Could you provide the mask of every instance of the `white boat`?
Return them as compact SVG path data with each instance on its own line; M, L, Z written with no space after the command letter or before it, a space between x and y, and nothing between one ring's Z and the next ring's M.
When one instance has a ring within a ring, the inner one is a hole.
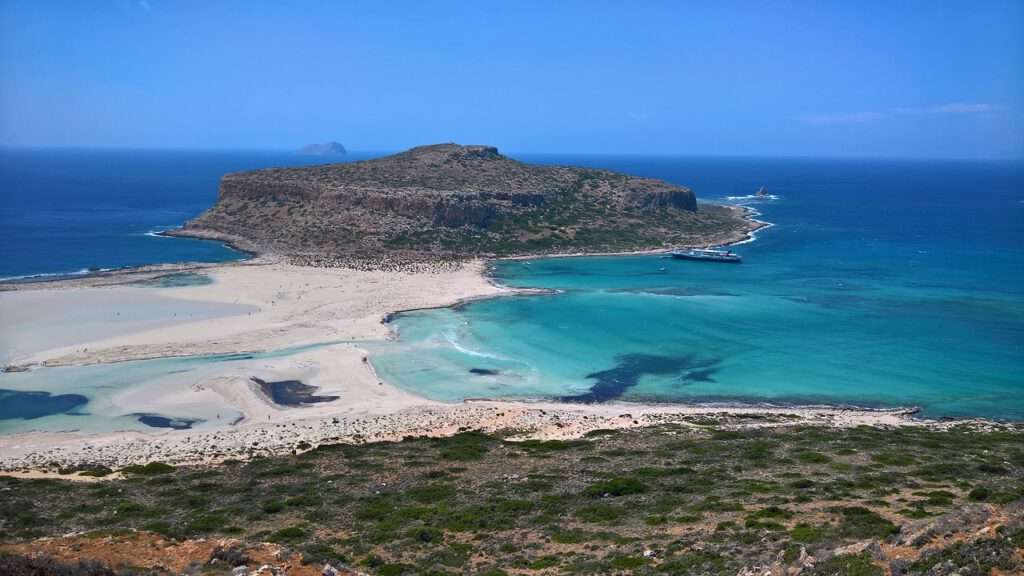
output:
M673 251L670 253L671 257L677 259L733 263L741 263L742 259L739 255L729 250L699 249L689 249L691 250Z

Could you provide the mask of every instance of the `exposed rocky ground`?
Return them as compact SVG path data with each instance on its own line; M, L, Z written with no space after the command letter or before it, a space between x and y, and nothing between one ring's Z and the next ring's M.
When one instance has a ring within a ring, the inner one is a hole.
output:
M582 252L624 251L724 243L738 240L758 225L745 218L741 210L711 205L698 205L692 190L661 181L587 168L530 165L502 156L494 147L444 144L414 148L396 155L366 161L294 168L267 169L224 175L217 204L175 234L221 239L253 252L284 255L297 264L330 265L387 260L407 262L462 259L476 257Z
M754 427L743 417L705 421L696 416L691 423L621 431L595 431L580 440L518 441L469 431L453 437L358 445L327 445L298 454L204 467L177 468L157 463L123 469L124 479L88 483L7 478L0 481L0 571L31 566L34 574L186 573L197 574L263 573L484 574L960 575L1020 574L1024 568L1024 435L1017 427L888 428ZM101 478L108 470L97 466L90 473Z

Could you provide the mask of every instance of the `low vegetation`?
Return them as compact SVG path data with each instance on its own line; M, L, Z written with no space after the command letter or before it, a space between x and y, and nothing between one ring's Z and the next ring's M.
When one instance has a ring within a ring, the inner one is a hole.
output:
M151 463L120 470L125 478L83 482L3 478L0 482L0 551L78 530L95 535L155 533L168 542L228 537L238 543L215 553L242 563L248 547L267 541L293 552L312 567L328 563L373 574L737 574L746 569L792 569L792 573L828 575L1021 573L1024 526L1024 433L1003 431L856 428L847 430L806 427L720 429L697 421L695 426L669 426L621 432L602 431L574 441L518 442L470 431L446 439L408 439L400 443L323 446L301 454L196 468ZM82 573L105 573L83 556ZM9 565L30 561L17 555L1 557ZM195 558L199 572L209 558Z

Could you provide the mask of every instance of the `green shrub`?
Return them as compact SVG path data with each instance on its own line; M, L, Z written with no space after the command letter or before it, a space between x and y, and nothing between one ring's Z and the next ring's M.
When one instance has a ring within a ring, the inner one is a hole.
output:
M591 533L576 529L566 530L558 529L550 535L551 539L554 542L562 544L576 544L585 542L591 539Z
M381 576L401 576L407 574L415 574L417 571L415 567L410 565L398 563L399 564L384 564L379 567L378 572Z
M560 563L559 557L555 555L546 555L532 562L529 567L533 570L540 570L556 566Z
M762 461L767 459L772 455L772 451L774 447L774 443L762 440L758 440L749 443L744 446L742 453L744 459L756 461Z
M944 490L938 490L921 493L915 493L915 495L926 497L926 499L923 503L929 506L948 506L952 504L955 494Z
M603 496L617 497L645 492L647 488L644 484L635 478L621 477L617 477L611 479L594 483L587 487L582 493L589 497L605 497Z
M79 476L96 477L104 477L114 472L113 470L105 466L97 466L79 472Z
M178 532L171 523L166 521L152 521L145 524L142 529L166 536L175 536Z
M793 541L807 543L817 542L828 538L828 529L824 526L816 526L802 522L795 525L790 532L790 537Z
M977 486L970 491L968 495L968 499L975 501L984 501L988 499L991 493L990 489L984 486Z
M881 568L875 565L867 552L863 552L855 555L846 555L836 556L822 563L815 567L813 574L827 576L883 576L884 572Z
M748 518L761 519L788 519L793 517L793 513L786 509L775 506L769 506L753 513L748 516Z
M221 531L227 524L228 520L223 514L213 513L198 516L186 524L186 530L191 533L207 533Z
M122 468L121 472L140 475L153 475L164 474L172 472L176 469L174 466L160 462L152 462L144 465L133 465Z
M646 562L644 558L635 556L619 556L612 559L610 563L613 568L621 570L628 570L637 568L644 565Z
M322 499L318 496L314 494L302 494L302 495L291 497L285 500L284 504L290 507L305 507L318 506L322 503Z
M427 527L416 528L408 532L409 538L423 544L432 544L441 543L444 538L444 533L440 530Z
M916 463L916 460L908 454L900 452L882 452L880 453L872 454L871 458L874 462L888 466L895 466L899 467L912 465Z
M455 488L449 484L432 484L411 488L405 492L412 499L422 503L434 503L449 499L456 494Z
M843 536L858 539L866 539L870 538L879 539L885 538L898 532L899 528L893 523L867 508L856 506L835 508L830 510L841 514L842 518L836 530Z
M822 464L830 462L831 458L823 453L811 451L801 451L794 454L794 456L799 462L807 464Z
M270 500L262 503L261 508L264 512L268 514L272 514L277 513L285 509L285 505L282 501L278 500Z
M464 461L479 460L486 454L493 439L482 432L470 431L460 433L450 437L436 440L440 445L440 455L442 459L456 461Z
M296 526L292 526L276 530L271 536L271 540L280 543L290 543L298 541L306 537L308 533L303 528Z
M575 449L588 449L593 447L592 443L586 440L550 440L546 441L536 440L526 440L520 442L510 443L510 445L519 447L527 452L530 456L547 456L553 453L558 452Z
M657 571L669 574L719 574L726 573L726 561L724 557L716 553L699 551L690 551L684 555L670 558L658 566Z
M602 504L594 504L596 505L586 506L581 508L576 511L576 516L581 520L585 522L596 523L609 523L620 519L625 516L626 512L622 507Z
M584 434L584 438L589 438L606 437L615 436L621 434L621 431L616 429L594 429Z
M349 559L343 554L339 552L327 543L321 542L314 542L303 547L301 551L301 560L303 564L319 564L331 562L336 563L348 563Z
M1006 468L999 464L985 462L978 465L977 468L980 472L987 474L1005 474L1009 471Z
M793 481L790 485L791 487L796 489L803 490L809 489L814 487L815 483L811 480L805 478Z

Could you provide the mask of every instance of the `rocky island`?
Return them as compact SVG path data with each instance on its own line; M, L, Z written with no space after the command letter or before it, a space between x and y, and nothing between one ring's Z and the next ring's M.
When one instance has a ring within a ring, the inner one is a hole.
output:
M327 143L312 144L305 146L297 152L302 155L325 156L343 155L347 154L347 150L341 143L335 142L325 142Z
M278 168L228 174L222 178L217 204L173 234L223 240L249 251L281 255L298 264L333 264L384 259L392 261L461 260L484 257L593 252L622 252L684 246L702 246L739 240L758 226L739 209L698 203L693 190L664 181L587 168L527 164L501 155L495 147L441 144L417 147L395 155L365 161L294 168Z

